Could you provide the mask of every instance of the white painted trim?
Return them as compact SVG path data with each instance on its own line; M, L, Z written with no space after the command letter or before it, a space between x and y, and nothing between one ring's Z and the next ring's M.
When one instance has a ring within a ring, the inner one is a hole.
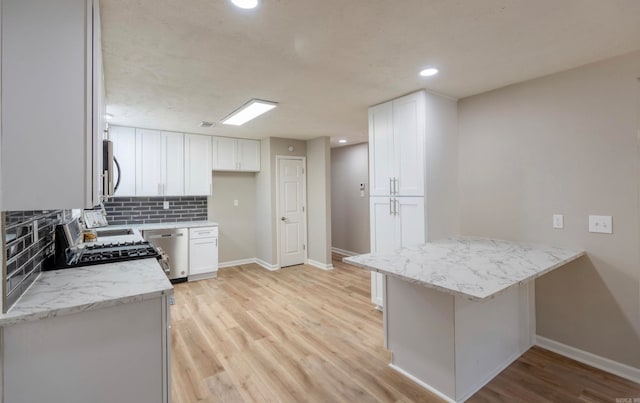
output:
M216 278L217 276L217 270L211 272L198 274L194 275L189 275L187 278L189 282L194 281L202 280L212 278Z
M586 351L575 348L536 334L536 345L540 347L585 364L624 378L640 384L640 369L603 357L594 354Z
M276 224L276 228L277 266L279 267L281 263L280 258L280 241L281 235L279 218L280 216L280 198L279 191L280 169L279 165L281 160L289 159L302 161L303 169L304 173L303 178L303 200L304 210L303 215L304 231L304 250L303 263L307 262L308 256L308 214L307 185L307 173L306 156L298 156L276 155L276 193L275 198Z
M268 263L265 261L261 259L257 258L255 258L255 263L259 265L268 270L273 271L278 270L280 269L279 265L275 265Z
M414 376L408 372L393 364L389 364L389 367L408 378L414 382L447 402L456 403L456 401L452 399L443 393L431 386L422 381Z
M325 264L311 259L307 259L306 264L310 265L323 270L331 270L334 268L332 264Z
M332 247L331 250L334 254L335 253L349 257L359 255L359 253L354 252L338 248L334 247Z
M256 258L249 258L247 259L243 259L219 263L218 267L221 268L243 265L247 264L256 263Z

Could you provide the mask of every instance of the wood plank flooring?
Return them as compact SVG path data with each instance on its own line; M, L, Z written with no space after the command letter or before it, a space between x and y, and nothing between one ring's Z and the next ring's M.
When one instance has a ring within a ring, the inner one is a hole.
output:
M382 314L370 304L369 273L334 259L335 270L327 271L302 265L271 272L254 264L221 269L216 279L180 284L175 287L176 305L172 306L172 399L173 403L215 402L437 402L441 400L388 367L390 355L383 347ZM615 402L615 398L640 396L640 386L538 348L533 348L469 400L475 402L515 401L540 402Z

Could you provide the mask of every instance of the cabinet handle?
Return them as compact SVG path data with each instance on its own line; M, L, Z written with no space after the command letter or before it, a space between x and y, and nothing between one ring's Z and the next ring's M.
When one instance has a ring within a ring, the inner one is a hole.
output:
M397 199L394 200L395 204L395 214L398 215L399 215L399 200Z
M215 238L216 247L218 247L218 238Z
M392 215L393 215L393 200L391 197L389 200L389 214Z
M393 195L393 180L390 176L389 178L389 194L392 195Z

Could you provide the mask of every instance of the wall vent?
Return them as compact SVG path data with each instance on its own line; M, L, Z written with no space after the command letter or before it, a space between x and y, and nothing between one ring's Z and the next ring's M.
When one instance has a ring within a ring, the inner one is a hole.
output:
M209 128L214 126L214 123L206 121L202 121L199 125L201 127L205 128Z

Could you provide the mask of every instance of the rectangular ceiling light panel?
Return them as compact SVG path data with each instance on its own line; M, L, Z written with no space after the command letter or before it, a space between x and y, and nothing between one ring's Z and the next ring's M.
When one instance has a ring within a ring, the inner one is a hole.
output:
M261 115L277 106L276 102L267 101L255 99L254 98L233 112L222 120L222 124L239 126Z

